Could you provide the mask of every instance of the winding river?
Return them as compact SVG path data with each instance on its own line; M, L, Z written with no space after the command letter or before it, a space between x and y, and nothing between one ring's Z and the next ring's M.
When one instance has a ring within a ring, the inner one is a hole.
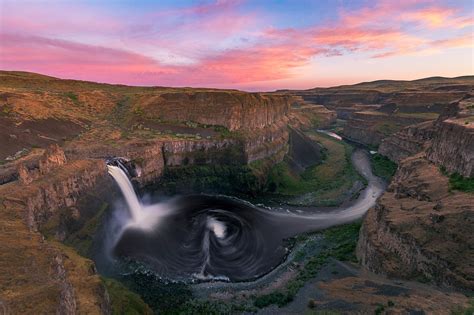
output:
M352 158L352 162L359 173L367 179L368 185L362 190L357 199L342 207L329 209L313 208L262 208L236 198L218 195L194 195L180 196L162 203L147 205L142 203L134 192L126 173L118 166L109 165L109 171L119 185L128 206L128 215L122 215L120 220L114 223L115 231L108 243L111 257L125 257L142 263L158 275L167 279L180 280L198 279L203 280L222 280L234 282L254 280L266 274L283 262L288 252L285 240L300 233L318 230L353 221L362 217L384 191L385 185L383 181L372 174L369 156L365 150L355 149Z

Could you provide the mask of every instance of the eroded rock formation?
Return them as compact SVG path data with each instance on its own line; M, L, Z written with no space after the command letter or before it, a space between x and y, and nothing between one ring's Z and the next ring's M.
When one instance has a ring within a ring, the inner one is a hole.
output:
M450 191L447 177L441 173L438 166L426 160L423 153L402 161L397 173L387 191L379 200L375 208L370 209L364 221L360 234L357 252L362 265L375 272L395 277L424 280L468 290L474 290L474 275L471 264L474 259L474 252L471 245L474 241L473 235L470 231L474 223L474 195L466 193Z

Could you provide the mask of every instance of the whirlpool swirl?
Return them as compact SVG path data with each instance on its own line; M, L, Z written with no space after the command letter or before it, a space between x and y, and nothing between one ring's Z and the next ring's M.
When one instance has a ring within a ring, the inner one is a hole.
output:
M282 237L287 237L286 233L278 233L276 221L270 219L267 213L246 203L230 198L215 196L204 196L200 195L181 197L171 202L168 206L173 208L168 215L162 218L150 232L131 227L124 232L114 249L114 255L121 257L125 256L144 262L158 274L175 279L192 277L205 280L210 279L227 279L233 281L246 280L257 277L267 272L277 265L285 256L287 249L283 246Z

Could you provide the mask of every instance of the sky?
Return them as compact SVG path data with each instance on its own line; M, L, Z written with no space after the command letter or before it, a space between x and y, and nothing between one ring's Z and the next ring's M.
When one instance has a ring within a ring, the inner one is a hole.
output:
M339 85L382 79L415 79L432 76L447 76L474 75L474 0L371 0L286 0L274 1L216 0L212 1L156 0L0 0L0 70L29 71L64 78L133 85L159 86L232 88L253 91L266 91L278 89L301 89Z

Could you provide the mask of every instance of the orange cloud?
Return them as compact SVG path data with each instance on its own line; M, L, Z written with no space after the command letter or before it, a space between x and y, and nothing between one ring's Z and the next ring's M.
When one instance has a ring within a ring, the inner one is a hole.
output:
M292 28L266 28L265 17L251 12L243 14L236 9L240 1L223 1L166 11L149 13L140 20L122 22L110 16L104 19L103 28L99 27L100 23L96 18L86 26L88 19L81 19L79 14L59 15L47 20L40 18L49 14L44 10L36 12L28 11L24 15L12 15L2 19L0 39L0 67L4 69L34 71L57 76L117 83L150 85L235 86L240 84L247 86L252 82L265 82L293 78L317 57L359 54L366 58L380 58L424 52L436 52L455 47L472 47L471 33L467 34L465 28L472 26L472 17L453 8L436 5L426 1L402 0L396 1L378 1L372 6L349 12L342 11L336 20L306 27ZM51 38L57 33L61 34L62 29L67 34L78 32L77 42ZM110 40L100 45L90 44L97 41L96 35ZM89 33L95 39L87 43ZM111 32L120 38L109 37ZM177 63L173 58L186 61ZM93 17L102 16L96 12Z

